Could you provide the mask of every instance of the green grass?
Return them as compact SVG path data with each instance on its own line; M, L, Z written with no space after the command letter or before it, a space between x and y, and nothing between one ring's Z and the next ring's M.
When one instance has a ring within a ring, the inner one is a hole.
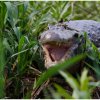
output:
M60 67L56 67L45 72L43 56L43 53L41 49L41 45L38 40L39 36L43 31L47 29L49 24L55 24L62 20L64 21L82 19L89 19L93 20L100 21L100 3L99 1L93 2L94 1L88 2L89 1L84 2L80 1L77 2L73 1L51 1L53 2L47 1L38 1L24 1L11 1L5 2L1 1L0 4L0 98L32 98L32 94L35 90L36 89L32 89L34 83L34 87L38 85L39 83L39 87L42 87L44 83L43 80L47 81L48 79L53 77L51 76L58 72L58 70L64 68L63 64L68 65L73 64L77 61L81 59L81 57L78 57L72 58L72 61L57 65L58 66ZM95 73L98 80L100 79L100 53L94 44L93 45L85 36L86 40L86 44L82 46L82 51L83 49L88 48L92 45L92 49L88 52L86 52L86 56L89 58L89 62L84 61L86 67L92 69ZM65 93L63 89L60 86L56 85L57 89L58 89L58 93L62 91ZM55 94L51 95L60 98L60 94L59 96L51 87L51 91ZM35 96L36 98L40 98L39 97L36 93ZM86 98L90 98L90 96L86 96ZM69 98L72 98L72 96L69 96ZM88 76L84 77L87 79ZM36 90L39 91L40 88ZM85 85L88 87L88 84ZM41 77L41 73L43 73L42 75ZM78 98L74 96L73 96L73 97ZM88 92L88 90L85 91ZM90 82L89 80L88 83Z

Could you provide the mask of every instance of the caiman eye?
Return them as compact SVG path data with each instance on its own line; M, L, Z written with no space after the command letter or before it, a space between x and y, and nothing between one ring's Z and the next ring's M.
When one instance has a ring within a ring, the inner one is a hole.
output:
M74 36L76 38L78 38L78 33L75 33Z

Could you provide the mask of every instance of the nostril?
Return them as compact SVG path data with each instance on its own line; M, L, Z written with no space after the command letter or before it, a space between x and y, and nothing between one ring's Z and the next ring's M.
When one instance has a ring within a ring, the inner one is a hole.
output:
M78 38L78 33L75 33L74 36L76 38Z

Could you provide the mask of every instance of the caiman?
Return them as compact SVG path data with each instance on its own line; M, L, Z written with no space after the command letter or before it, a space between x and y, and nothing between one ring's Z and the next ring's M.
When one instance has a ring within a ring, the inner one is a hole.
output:
M78 38L84 35L85 31L88 37L96 46L98 49L100 46L100 22L98 22L91 20L73 20L75 21L71 21L59 23L55 25L49 26L49 29L40 34L40 40L39 40L42 45L43 50L45 54L45 67L48 68L60 62L70 58L76 55L75 52L76 49L78 48L79 44Z

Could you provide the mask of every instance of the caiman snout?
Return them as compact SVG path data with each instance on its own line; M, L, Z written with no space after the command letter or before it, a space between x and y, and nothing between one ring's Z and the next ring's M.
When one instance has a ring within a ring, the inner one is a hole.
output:
M66 59L70 59L68 58L72 57L73 52L72 54L73 51L75 51L73 50L77 48L76 42L77 38L76 40L77 36L75 35L76 33L76 31L69 30L63 29L64 30L60 29L62 30L58 29L59 30L55 29L51 30L51 29L47 31L46 31L43 33L42 33L40 38L40 42L42 45L43 50L45 54L45 64L46 68L48 68L56 64L57 63L58 63L65 60Z

